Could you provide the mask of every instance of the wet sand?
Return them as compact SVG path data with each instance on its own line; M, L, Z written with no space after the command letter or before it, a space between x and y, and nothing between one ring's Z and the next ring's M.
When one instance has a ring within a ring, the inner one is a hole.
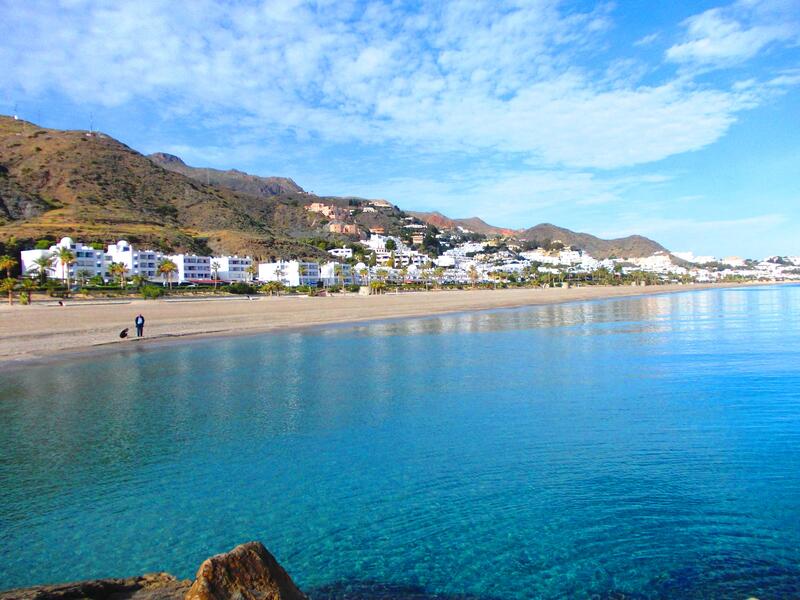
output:
M42 358L86 352L100 352L194 337L240 335L339 323L366 321L471 311L676 292L736 286L732 284L644 286L624 286L610 287L602 286L571 288L430 291L374 296L347 295L324 297L242 297L192 300L68 301L62 307L53 302L34 303L30 306L0 304L0 367L28 363ZM140 313L147 319L142 340L135 340L134 317ZM119 331L128 326L130 338L120 340Z

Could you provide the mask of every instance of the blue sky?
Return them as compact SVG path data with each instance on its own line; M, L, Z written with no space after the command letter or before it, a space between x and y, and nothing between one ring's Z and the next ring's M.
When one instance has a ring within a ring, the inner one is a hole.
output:
M478 216L500 226L523 227L545 221L607 237L637 233L652 237L673 250L703 254L760 256L775 253L800 255L800 0L741 0L730 3L636 1L612 3L577 1L351 2L347 0L193 1L188 11L180 3L152 0L132 2L0 0L0 109L51 127L85 129L93 125L142 152L166 151L180 155L189 164L292 177L306 189L322 194L386 198L406 209L439 210L450 216Z

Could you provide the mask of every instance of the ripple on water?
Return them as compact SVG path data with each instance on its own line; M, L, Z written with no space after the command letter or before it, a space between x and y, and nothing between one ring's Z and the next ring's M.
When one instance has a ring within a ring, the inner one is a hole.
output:
M0 573L8 586L166 570L188 578L205 557L251 539L262 539L313 598L675 598L800 597L800 313L800 287L701 292L335 327L318 331L206 342L4 374L0 406Z

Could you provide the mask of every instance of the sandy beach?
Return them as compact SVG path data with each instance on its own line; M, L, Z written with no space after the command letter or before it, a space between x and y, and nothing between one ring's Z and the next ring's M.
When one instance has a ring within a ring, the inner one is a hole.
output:
M76 352L102 351L198 336L222 336L264 332L338 323L365 321L470 311L688 291L727 286L723 284L672 285L645 287L588 287L572 288L429 291L375 296L350 295L323 297L230 297L192 300L66 301L64 307L52 302L37 303L31 306L0 304L0 365L8 366ZM146 317L145 337L140 340L134 338L120 339L118 333L127 326L134 337L133 318L140 313Z

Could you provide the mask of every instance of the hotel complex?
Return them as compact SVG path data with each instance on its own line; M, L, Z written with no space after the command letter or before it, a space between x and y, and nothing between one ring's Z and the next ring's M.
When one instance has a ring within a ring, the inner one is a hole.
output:
M163 277L158 272L159 263L165 259L173 262L177 269L171 280L178 283L212 281L212 265L218 268L216 275L220 281L248 281L251 277L248 271L253 262L250 257L228 256L213 257L182 254L166 254L147 249L139 249L124 239L109 245L105 251L75 241L68 237L64 237L56 244L46 249L25 250L21 252L22 273L31 273L38 272L37 260L47 256L53 258L47 275L59 279L65 279L68 271L70 279L75 280L82 276L87 279L98 276L106 280L115 279L110 270L111 264L120 263L126 267L126 277L140 276L149 280L162 281ZM64 248L71 250L75 257L75 262L67 266L57 259L57 253Z
M549 250L540 247L533 250L498 248L496 241L468 242L452 244L442 243L440 256L432 257L408 245L399 237L373 233L370 238L361 242L358 255L354 251L355 246L335 248L328 251L331 260L319 262L296 260L257 263L249 256L202 256L190 254L166 254L148 249L137 248L126 240L120 240L103 250L96 245L86 245L66 237L48 248L21 251L22 272L32 275L38 272L40 259L49 256L48 276L59 279L69 278L73 281L101 276L106 281L119 277L111 270L112 264L124 264L127 277L139 276L154 282L165 282L158 265L167 258L177 267L170 278L174 283L245 282L278 282L287 287L361 285L374 281L407 282L435 281L460 284L504 280L529 280L538 273L556 276L562 280L589 275L601 269L618 274L649 273L661 281L716 281L728 278L790 280L800 280L800 257L770 257L760 261L748 261L735 257L716 259L685 254L676 262L668 252L658 252L650 256L597 260L581 250L562 246ZM67 266L57 259L58 252L67 247L74 256L74 263Z

